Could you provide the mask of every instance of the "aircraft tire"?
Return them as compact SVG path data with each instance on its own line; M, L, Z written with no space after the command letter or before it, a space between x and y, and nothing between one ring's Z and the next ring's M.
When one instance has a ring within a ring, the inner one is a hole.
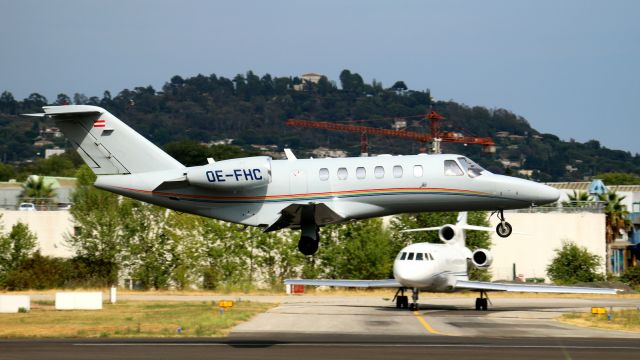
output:
M319 240L315 239L305 236L301 236L301 237L298 244L298 248L301 253L306 256L310 256L315 254L317 251L319 247Z
M496 227L496 232L500 237L505 238L511 235L512 231L512 226L507 222L500 222Z

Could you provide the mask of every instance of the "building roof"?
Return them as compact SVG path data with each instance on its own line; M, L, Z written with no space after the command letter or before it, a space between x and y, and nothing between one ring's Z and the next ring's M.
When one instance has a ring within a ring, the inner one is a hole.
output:
M588 191L590 186L593 182L551 182L546 184L553 187L559 189L564 189L582 191ZM615 192L619 191L628 192L640 192L640 185L608 185L607 188L609 191L613 191Z

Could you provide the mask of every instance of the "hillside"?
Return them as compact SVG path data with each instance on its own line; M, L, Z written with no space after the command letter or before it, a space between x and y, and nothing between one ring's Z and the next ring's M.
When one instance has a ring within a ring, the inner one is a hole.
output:
M428 132L428 122L419 118L431 107L447 118L442 124L442 130L462 132L467 135L492 137L498 146L496 154L483 153L479 146L451 144L443 144L444 151L468 155L493 172L518 175L518 170L532 170L519 174L543 181L579 180L604 172L625 172L640 175L640 156L603 147L595 140L584 143L562 141L555 135L538 133L524 118L504 109L488 109L484 107L471 107L451 101L432 102L429 90L408 90L401 80L388 89L379 83L365 84L360 75L344 69L339 78L340 87L323 76L316 83L296 77L272 77L268 74L260 77L251 72L232 78L200 75L185 79L175 76L158 91L149 86L123 90L115 96L106 91L102 97L88 97L77 93L72 98L61 93L55 101L49 101L39 94L33 94L19 102L6 90L0 97L0 159L4 162L19 162L31 159L45 147L65 146L65 139L43 134L39 148L33 145L36 136L52 124L16 117L19 113L38 112L43 104L90 104L104 107L161 147L175 140L188 139L209 143L217 140L234 139L235 144L246 147L253 145L276 145L277 151L289 146L301 155L309 155L313 149L320 147L345 150L351 155L359 154L359 134L287 127L284 122L289 118L330 121L367 120L363 125L390 129L397 117L407 118L407 130ZM370 137L370 153L410 154L418 152L418 143L392 138Z

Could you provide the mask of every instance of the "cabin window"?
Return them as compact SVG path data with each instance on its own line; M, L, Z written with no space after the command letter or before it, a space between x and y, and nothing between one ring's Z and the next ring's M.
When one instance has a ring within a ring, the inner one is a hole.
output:
M346 180L348 176L348 173L346 168L342 167L338 169L337 173L338 179L342 180Z
M356 170L356 175L357 179L365 179L366 175L366 171L364 167L357 167Z
M415 165L413 171L415 177L419 178L423 176L423 167L420 165Z
M415 260L422 261L423 259L423 253L417 253L416 256Z
M408 260L413 260L414 258L414 254L415 253L412 252L408 253L407 261Z
M393 176L396 178L401 178L403 175L403 170L402 166L397 165L393 167Z
M400 258L400 260L405 260L407 254L406 252L402 252Z
M320 180L325 181L329 179L329 170L326 168L321 168L319 171L319 176Z
M376 166L374 169L374 174L375 178L380 179L384 178L385 172L384 167L380 166Z
M425 260L430 260L429 255L430 254L426 253L424 254Z
M433 255L429 253L428 256L429 254L430 260L434 260L433 256L431 256Z
M464 175L463 171L457 163L456 161L452 160L445 160L444 165L444 171L445 175L450 176L460 176Z

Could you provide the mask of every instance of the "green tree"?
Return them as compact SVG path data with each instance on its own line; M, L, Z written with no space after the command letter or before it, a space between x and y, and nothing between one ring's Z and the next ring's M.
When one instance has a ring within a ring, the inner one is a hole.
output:
M9 164L0 163L0 181L7 181L11 179L16 179L17 175L15 167Z
M164 289L168 287L172 278L173 272L179 264L181 259L179 252L180 238L170 236L167 230L169 218L171 211L167 209L127 199L122 201L131 202L128 206L129 216L124 223L123 236L126 240L126 245L122 250L126 255L126 267L130 270L132 278L139 280L144 288ZM183 282L178 287L184 288L187 284Z
M568 195L569 201L562 202L562 207L586 207L590 205L588 203L592 201L592 197L589 193L580 191L573 190L572 194Z
M95 263L106 264L110 267L108 271L112 284L116 283L119 269L124 260L126 246L128 242L127 233L125 232L127 220L130 219L132 201L122 201L117 195L94 188L92 185L95 180L95 175L88 166L84 165L77 171L77 186L72 195L74 205L70 211L73 218L75 230L73 234L68 235L66 241L74 249L76 256L81 257Z
M322 267L323 275L332 278L363 279L382 279L391 276L393 263L395 255L388 232L383 227L382 219L377 218L338 225L331 225L324 228L321 234L322 242L322 252L318 254Z
M0 287L4 286L8 273L15 270L32 254L36 247L37 243L37 237L29 229L27 225L21 222L14 224L8 234L0 234Z
M629 220L629 213L622 202L625 198L625 196L620 196L615 192L607 192L599 196L599 200L605 203L605 214L607 253L607 259L611 259L611 245L615 240L620 235L622 231L629 231L632 225ZM607 271L611 273L611 262L607 260Z
M549 277L557 284L572 284L584 282L589 282L600 281L604 279L603 275L597 272L600 265L601 258L598 256L589 252L585 247L581 247L572 242L564 242L561 248L555 250L556 255L546 269Z
M601 173L595 176L594 178L602 180L606 185L636 185L640 184L640 177L634 174L619 172L610 172L608 173Z
M44 176L38 176L34 175L29 177L26 182L22 184L22 190L20 196L19 195L21 201L33 202L37 205L46 205L52 203L56 193L51 184L47 183Z

